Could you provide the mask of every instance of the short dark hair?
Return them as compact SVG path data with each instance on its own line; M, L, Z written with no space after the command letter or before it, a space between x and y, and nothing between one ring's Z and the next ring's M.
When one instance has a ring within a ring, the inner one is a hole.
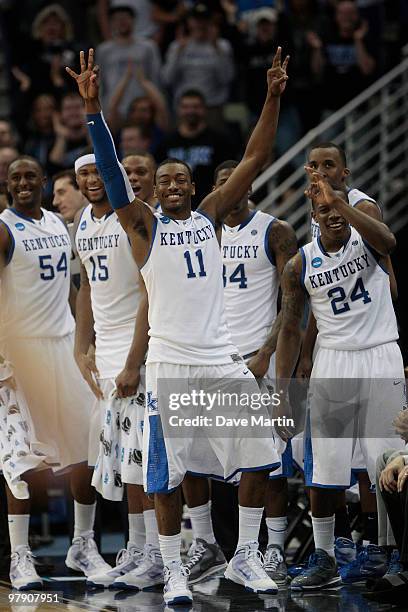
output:
M156 161L152 154L148 152L141 149L135 149L122 158L122 163L126 158L134 156L145 158L150 160L154 168L156 168Z
M188 163L182 160L175 158L167 158L165 159L159 163L156 169L154 176L154 181L156 184L156 178L158 170L163 166L169 164L180 164L184 166L185 166L188 171L190 178L191 182L193 182L193 175L192 170Z
M52 176L52 180L53 186L58 179L68 178L70 182L70 183L74 188L78 190L79 188L76 180L76 176L74 171L70 169L65 169L67 170L62 170L58 172Z
M201 90L191 88L181 93L178 99L179 103L183 98L189 97L193 97L198 98L202 101L205 106L206 104L206 100L205 96Z
M312 150L319 149L326 149L333 148L337 150L341 158L345 168L346 166L347 168L347 163L346 154L343 148L333 142L325 141L327 142L319 142L312 146L310 150L309 151L309 155Z
M219 172L220 172L225 169L232 169L236 168L239 164L239 162L235 160L226 160L218 165L215 169L213 177L213 181L215 185L216 182L218 177Z
M44 170L42 166L38 160L34 157L29 155L21 155L18 157L9 164L9 168L10 170L11 166L17 162L22 161L32 162L36 164L36 165L40 170L42 175L44 176Z
M110 17L111 16L118 12L126 12L133 18L137 17L136 16L136 12L131 6L127 5L119 5L115 6L111 6L108 12Z

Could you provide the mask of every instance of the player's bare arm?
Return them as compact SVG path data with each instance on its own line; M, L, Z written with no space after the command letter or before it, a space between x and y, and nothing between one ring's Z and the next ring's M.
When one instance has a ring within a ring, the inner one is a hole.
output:
M301 285L302 261L300 253L297 253L286 265L281 279L282 301L282 316L281 327L278 338L276 353L276 370L277 388L286 392L288 385L288 379L290 379L294 371L298 357L301 343L301 322L303 317L305 301L305 293Z
M398 299L398 290L397 283L391 259L389 255L382 258L382 262L389 274L390 287L392 298L394 302ZM382 221L382 214L377 204L368 200L364 200L358 203L355 207L377 220Z
M142 278L140 275L140 294L141 296L136 318L133 338L124 369L120 373L116 379L117 397L124 398L136 394L140 379L140 369L144 361L147 352L148 344L148 333L149 329L148 318L148 298L146 289Z
M262 112L249 140L242 160L228 179L220 188L211 192L198 207L206 212L219 224L232 209L247 193L252 183L267 161L274 143L277 129L280 106L280 96L284 91L288 77L286 71L289 59L288 55L281 63L281 49L279 46L271 67L267 73L267 80L268 86L266 99Z
M306 170L311 174L312 188L312 197L317 204L325 204L331 208L335 208L340 215L349 222L375 251L380 255L387 256L393 251L396 245L396 240L394 236L387 226L381 221L374 218L356 207L351 207L346 200L341 197L333 189L328 180L319 173L310 168L306 167Z
M154 216L150 208L143 202L135 197L124 169L117 157L112 137L101 112L101 107L99 99L99 70L94 61L94 50L90 49L88 53L88 61L85 60L85 53L81 50L80 57L80 64L81 70L79 75L67 67L67 71L77 83L79 92L85 103L88 127L94 147L97 167L104 181L109 200L130 240L134 256L137 264L141 267L146 259L153 232L154 222Z
M0 221L0 278L7 263L8 253L10 252L11 244L11 239L5 225Z
M293 229L287 222L276 220L273 224L269 236L269 247L271 252L274 253L279 279L280 280L284 269L287 263L297 252L297 241L295 233ZM263 377L266 373L268 369L271 356L275 352L281 323L282 311L280 311L274 322L265 342L256 355L252 358L248 364L249 368L256 377Z

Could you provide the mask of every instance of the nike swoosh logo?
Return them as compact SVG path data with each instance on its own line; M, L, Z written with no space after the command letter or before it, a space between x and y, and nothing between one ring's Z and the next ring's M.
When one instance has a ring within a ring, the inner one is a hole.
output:
M86 123L88 123L88 125L94 125L95 122L94 121L90 121Z
M243 371L243 374L245 374L249 372L248 368L247 370Z
M401 383L401 381L393 381L393 385L395 386Z

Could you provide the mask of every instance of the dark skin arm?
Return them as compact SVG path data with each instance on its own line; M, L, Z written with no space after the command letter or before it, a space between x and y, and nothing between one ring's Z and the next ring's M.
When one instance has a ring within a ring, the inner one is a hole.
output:
M121 398L125 398L136 394L140 379L140 368L144 361L148 346L148 333L149 329L148 318L148 298L146 289L142 278L140 276L140 284L141 298L137 313L133 338L124 369L116 378L117 397Z
M144 204L141 200L136 197L131 203L115 210L121 224L130 239L133 255L138 266L141 267L146 259L153 232L154 222L154 215L150 208ZM94 62L94 50L90 49L88 55L88 62L85 61L85 55L82 50L80 54L80 61L81 71L79 75L67 67L67 71L77 83L79 92L85 103L85 110L87 114L95 114L101 112L101 107L99 99L99 71Z
M276 353L276 371L277 389L282 390L286 395L289 382L295 368L299 353L301 341L301 323L303 316L305 301L305 293L301 284L302 260L299 252L288 262L284 270L281 281L282 297L282 319L280 332L278 338Z
M311 175L311 185L312 197L317 204L324 204L331 208L335 208L340 215L349 222L376 252L381 255L387 256L392 252L396 245L396 240L394 236L387 226L379 220L375 219L356 207L351 207L346 200L337 195L328 181L323 175L310 168L306 167L306 169Z
M271 68L267 73L268 90L263 110L249 140L242 160L225 183L216 190L212 191L203 201L199 207L214 219L216 224L221 223L239 201L248 193L252 183L267 161L274 142L278 123L280 104L280 97L285 88L287 78L286 69L289 60L288 56L281 64L281 50L279 46Z
M292 227L288 223L278 220L273 223L269 236L269 248L274 254L279 278L279 282L287 262L297 253L297 242L295 233ZM256 377L264 377L268 369L271 356L275 352L281 323L282 315L280 311L273 324L269 334L263 345L255 356L251 358L248 367Z

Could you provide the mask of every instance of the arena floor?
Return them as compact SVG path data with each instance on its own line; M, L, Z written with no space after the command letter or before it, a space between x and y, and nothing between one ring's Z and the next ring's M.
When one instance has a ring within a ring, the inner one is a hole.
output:
M163 600L161 587L149 592L139 592L100 590L86 590L83 576L68 574L62 559L58 561L52 558L53 570L45 577L43 593L57 593L59 603L26 603L15 601L10 603L10 596L17 593L10 590L7 576L0 578L0 612L37 612L57 610L66 610L70 612L78 612L82 610L106 612L159 612L172 610L182 612L192 611L205 612L258 612L264 610L275 612L291 612L302 610L313 612L384 612L388 610L401 611L408 611L408 605L399 607L368 602L363 596L364 586L347 586L321 593L305 595L293 595L288 588L280 591L278 595L254 595L247 592L242 588L222 578L213 578L192 587L194 599L193 606L166 607Z

